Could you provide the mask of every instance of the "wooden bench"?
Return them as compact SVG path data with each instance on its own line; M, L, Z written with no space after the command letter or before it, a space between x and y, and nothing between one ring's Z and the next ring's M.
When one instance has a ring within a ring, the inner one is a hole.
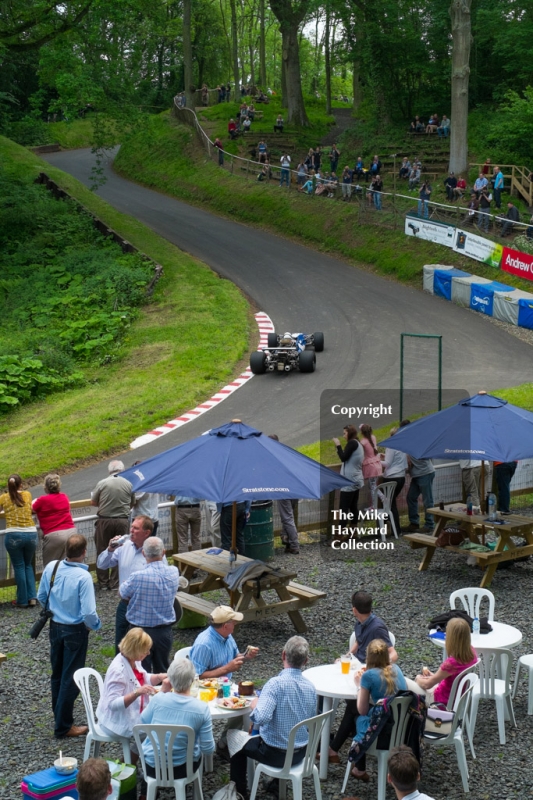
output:
M212 613L217 606L217 604L209 601L197 594L192 595L185 592L179 592L178 599L182 608L197 613L206 617L210 617Z
M299 597L308 601L309 605L312 605L319 600L327 597L327 593L323 591L319 590L291 581L287 586L287 588L292 595Z

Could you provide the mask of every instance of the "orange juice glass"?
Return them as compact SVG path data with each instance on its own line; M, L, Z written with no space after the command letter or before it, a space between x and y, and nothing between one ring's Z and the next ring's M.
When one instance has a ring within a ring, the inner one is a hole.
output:
M198 695L200 701L209 702L211 699L211 689L201 688Z

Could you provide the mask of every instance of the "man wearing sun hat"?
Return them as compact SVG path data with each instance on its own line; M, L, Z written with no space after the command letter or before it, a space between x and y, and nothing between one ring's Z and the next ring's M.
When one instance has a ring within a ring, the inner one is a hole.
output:
M220 605L213 610L209 627L196 638L189 655L200 678L204 679L217 678L225 676L230 678L234 672L240 669L244 661L256 657L258 653L258 648L250 647L247 654L239 653L239 649L233 636L235 624L243 620L243 614L234 610L229 606ZM228 729L242 726L242 717L229 719L222 737L217 744L217 751L222 757L227 757L227 749L226 734Z

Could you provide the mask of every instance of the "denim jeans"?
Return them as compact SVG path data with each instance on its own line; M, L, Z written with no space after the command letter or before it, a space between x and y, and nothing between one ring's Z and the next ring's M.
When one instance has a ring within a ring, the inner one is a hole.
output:
M287 186L289 186L290 176L290 170L287 168L283 168L281 169L280 182L280 186L282 186L286 181Z
M7 533L5 537L5 547L11 559L17 590L17 596L16 601L18 605L27 606L30 600L36 599L36 590L34 570L32 564L38 541L38 536L36 532L25 532L21 530Z
M421 217L428 219L429 215L428 205L427 201L422 200L418 200L418 216Z
M70 625L57 623L52 620L50 624L50 655L52 670L51 681L52 705L55 721L54 735L58 738L65 736L74 723L73 714L74 702L80 693L73 679L75 671L85 666L88 643L88 630L84 623Z
M374 203L376 210L381 210L382 208L382 196L380 192L376 191L374 193Z
M427 513L427 509L433 506L433 499L432 486L435 475L434 471L432 473L411 478L411 483L407 495L407 500L409 519L410 523L418 526L419 522L418 501L419 494L421 494L425 511L425 525L428 527L433 527L434 523L433 515Z

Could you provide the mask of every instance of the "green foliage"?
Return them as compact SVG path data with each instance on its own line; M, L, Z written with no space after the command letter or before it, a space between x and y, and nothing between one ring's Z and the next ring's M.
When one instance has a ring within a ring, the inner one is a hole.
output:
M19 120L11 120L4 118L3 122L0 126L0 133L22 145L27 146L34 146L51 143L49 127L42 121L31 116L26 116Z
M102 237L95 229L91 218L71 202L57 201L45 188L20 179L4 168L0 173L0 238L3 243L2 277L0 282L3 322L0 337L0 408L36 399L80 382L82 375L75 368L75 363L95 359L106 364L118 355L121 338L135 316L135 308L143 302L145 287L151 273L150 267L138 256L124 255L118 245Z

